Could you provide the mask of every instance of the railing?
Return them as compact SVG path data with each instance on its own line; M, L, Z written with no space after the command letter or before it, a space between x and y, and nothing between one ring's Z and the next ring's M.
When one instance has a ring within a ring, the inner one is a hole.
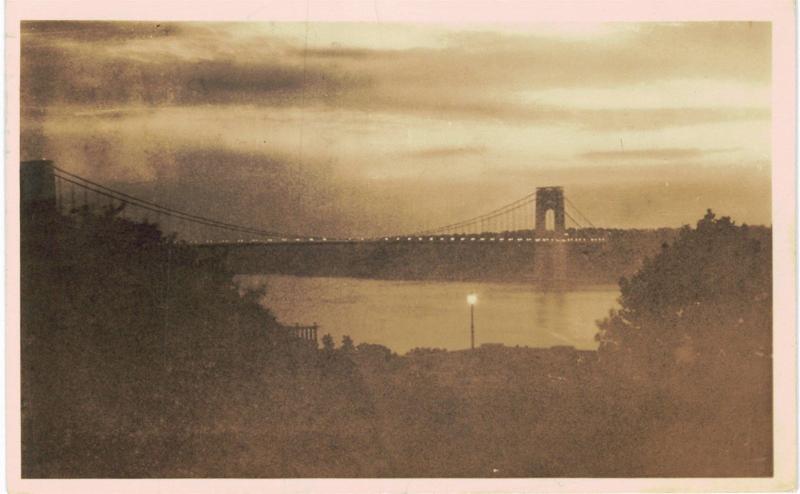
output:
M318 325L315 323L309 326L303 326L296 324L291 326L281 325L281 329L287 333L291 337L295 338L311 343L316 347L318 344Z

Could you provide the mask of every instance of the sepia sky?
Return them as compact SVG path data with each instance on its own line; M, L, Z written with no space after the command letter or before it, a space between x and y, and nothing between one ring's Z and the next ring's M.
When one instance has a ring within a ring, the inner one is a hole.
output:
M223 220L270 229L331 235L365 235L411 231L438 226L488 211L530 193L538 186L563 185L570 200L598 226L632 227L678 226L698 220L707 207L745 223L770 224L771 27L765 23L720 23L576 24L454 27L386 24L104 23L35 22L22 24L22 159L49 158L68 170L166 205Z

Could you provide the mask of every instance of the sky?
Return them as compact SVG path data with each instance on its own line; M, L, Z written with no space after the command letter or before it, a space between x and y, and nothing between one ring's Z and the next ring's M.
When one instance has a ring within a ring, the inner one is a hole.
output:
M568 198L597 226L627 228L675 227L696 222L708 207L741 223L770 224L771 38L769 23L734 22L484 25L452 26L369 23L210 23L24 22L22 28L21 97L21 159L51 159L64 169L162 204L224 221L272 230L334 236L393 234L432 228L490 211L544 186L562 185Z

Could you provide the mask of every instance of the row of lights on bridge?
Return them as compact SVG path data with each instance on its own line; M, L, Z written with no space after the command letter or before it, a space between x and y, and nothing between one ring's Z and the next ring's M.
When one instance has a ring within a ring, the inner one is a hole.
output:
M427 241L470 241L486 241L515 242L560 242L601 242L606 240L603 238L582 238L578 237L568 238L555 238L545 237L541 238L521 237L462 237L427 237ZM397 237L393 239L384 237L384 241L400 241L404 239ZM426 241L426 237L417 237L416 241ZM405 241L414 241L414 237L407 237Z
M453 242L458 241L476 241L481 242L488 241L492 242L496 241L503 242L537 242L560 243L587 242L605 242L606 238L598 237L583 238L579 237L556 238L546 237L539 238L523 237L447 237L433 236L431 237L384 237L382 241L449 241ZM336 239L330 240L326 237L318 238L310 237L312 238L281 238L280 240L269 238L265 241L269 243L304 242L324 242L333 241L340 242L344 240ZM376 240L363 237L358 238L347 238L345 241L353 242L358 241L372 241ZM205 243L234 243L229 241L214 242L209 240ZM256 243L260 243L264 240L253 239L249 242ZM245 240L239 240L235 243L245 243Z

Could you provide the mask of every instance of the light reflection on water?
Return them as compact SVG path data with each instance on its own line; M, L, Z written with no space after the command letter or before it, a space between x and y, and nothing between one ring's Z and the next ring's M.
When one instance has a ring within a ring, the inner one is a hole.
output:
M384 345L399 353L404 353L415 347L433 347L453 350L469 348L469 307L466 301L467 294L475 292L479 297L475 309L476 346L486 343L501 343L507 346L547 347L557 345L570 345L580 349L595 349L596 320L604 318L610 309L617 306L618 290L616 286L593 286L554 291L548 291L523 283L512 284L475 282L391 281L345 278L302 277L279 275L248 275L235 278L242 287L266 286L266 294L262 302L284 323L320 324L320 334L330 333L339 345L342 335L348 335L357 343L376 343Z

